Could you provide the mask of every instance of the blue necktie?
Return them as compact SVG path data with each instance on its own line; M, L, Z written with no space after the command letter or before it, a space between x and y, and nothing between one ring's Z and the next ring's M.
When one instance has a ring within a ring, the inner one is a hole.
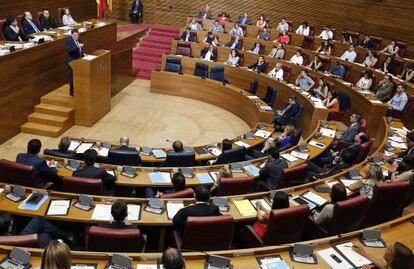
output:
M36 33L40 32L40 31L34 23L30 20L27 21L29 22Z
M139 5L139 1L136 1L135 7L135 11L138 11Z

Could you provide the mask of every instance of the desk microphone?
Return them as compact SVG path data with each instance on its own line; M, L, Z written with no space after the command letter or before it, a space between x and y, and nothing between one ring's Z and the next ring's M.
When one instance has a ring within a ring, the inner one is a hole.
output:
M233 265L231 265L231 259L223 256L208 254L207 252L199 250L187 249L182 248L181 250L185 251L198 252L203 254L207 256L205 263L205 268L210 268L209 264L210 265L215 268L229 269L233 269Z

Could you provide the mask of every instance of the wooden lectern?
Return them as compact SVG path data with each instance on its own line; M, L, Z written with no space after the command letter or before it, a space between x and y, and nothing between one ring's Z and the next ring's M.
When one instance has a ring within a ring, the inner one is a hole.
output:
M93 125L111 110L111 52L106 50L98 50L87 56L88 57L73 61L70 64L73 70L74 88L74 98L75 120L75 124L89 127Z

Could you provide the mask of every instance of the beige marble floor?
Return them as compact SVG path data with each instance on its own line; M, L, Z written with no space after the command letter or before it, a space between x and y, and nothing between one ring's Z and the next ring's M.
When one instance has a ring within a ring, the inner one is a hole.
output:
M220 141L224 138L232 138L244 133L250 129L246 123L233 114L214 106L194 100L151 93L149 87L151 82L137 79L112 99L112 111L92 127L74 126L62 135L81 138L88 138L112 142L118 141L120 136L129 136L132 144L145 145L153 147L169 147L170 143L166 142L166 139L183 141L185 145L191 145L195 146ZM25 152L27 141L35 137L40 139L45 147L52 148L56 147L60 138L51 138L20 133L0 146L0 158L14 159L17 153Z

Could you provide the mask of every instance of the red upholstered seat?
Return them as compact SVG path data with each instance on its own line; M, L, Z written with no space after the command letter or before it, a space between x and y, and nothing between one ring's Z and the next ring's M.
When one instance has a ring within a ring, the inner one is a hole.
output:
M406 105L402 111L390 110L388 111L387 115L393 117L393 118L402 119L408 112L413 105L414 103L414 95L406 91L407 97L408 97L408 101Z
M146 236L142 234L139 229L131 228L117 229L97 226L93 226L89 228L88 235L88 241L87 250L91 251L112 252L140 252L145 250Z
M394 75L396 76L401 74L404 66L404 59L397 57L395 57L392 63L392 64L390 72Z
M366 213L362 223L362 227L367 227L375 225L386 222L401 216L402 210L406 203L409 191L410 185L408 182L395 182L391 183L379 183L374 186L373 195Z
M282 174L283 172L284 186L288 187L303 184L307 182L307 176L308 166L305 162L301 164L290 168L287 168L283 169Z
M343 79L346 81L348 81L351 71L352 67L352 64L349 62L345 61L341 61L341 64L345 67L346 73L345 71L345 75Z
M194 192L192 188L187 188L183 190L170 193L169 193L164 194L160 197L164 199L167 198L193 198L194 196Z
M63 26L62 16L63 18L65 8L58 8L57 11L57 16L58 26Z
M241 237L244 243L248 247L260 247L266 245L272 245L283 244L300 241L304 232L307 222L308 217L310 213L308 205L301 205L289 208L272 210L270 214L268 228L262 239L256 234L252 226L248 225L243 228L241 232Z
M368 123L367 123L366 119L362 118L359 120L359 123L360 127L359 132L366 132L367 126Z
M312 36L304 36L304 39L301 47L304 49L313 50L314 42L314 37Z
M41 26L40 19L43 14L43 11L39 11L41 12L37 12L35 17L34 18L35 21L40 28Z
M307 65L309 61L309 53L302 51L303 64L301 65Z
M220 196L225 196L236 195L245 194L253 192L253 188L254 182L253 177L234 177L232 178L220 178L218 181L218 190L217 195Z
M239 66L243 66L244 58L244 51L239 50L238 53L239 59L238 64Z
M286 65L285 65L282 64L283 74L283 80L286 82L290 83L291 71L291 67Z
M315 34L315 27L313 26L309 26L309 36L314 36Z
M35 248L39 247L38 242L38 235L36 234L28 234L26 235L16 235L4 236L0 236L0 245L4 245L18 247L30 247Z
M370 152L372 146L374 141L375 140L371 138L369 141L364 143L360 145L358 152L354 160L353 164L357 164L365 160Z
M286 20L286 23L290 26L288 28L288 32L292 32L293 21L291 20Z
M4 28L6 23L6 19L0 19L0 38L1 40L5 40L4 32Z
M320 57L322 64L322 71L326 71L330 69L331 59L331 57L330 56L320 55L318 56Z
M182 249L200 250L205 251L230 249L232 241L234 228L233 221L233 217L230 215L226 215L222 216L194 217L188 217L182 237L179 231L174 231L174 237L177 248Z
M399 49L398 55L401 57L404 57L407 49L407 43L402 41L396 41L396 45L400 48Z
M352 36L353 42L354 45L359 44L359 41L360 33L355 31L346 31L351 38Z
M176 51L176 55L188 56L192 56L191 53L191 43L187 42L178 42L177 45Z
M94 195L103 195L103 184L101 179L87 178L86 178L68 176L63 178L63 191L65 192L80 193Z
M34 187L36 186L36 171L34 167L29 165L22 164L8 160L2 159L0 162L0 181L4 183L8 183L25 186Z
M383 38L375 36L370 36L371 41L372 39L373 45L373 49L377 51L381 49L382 47Z

